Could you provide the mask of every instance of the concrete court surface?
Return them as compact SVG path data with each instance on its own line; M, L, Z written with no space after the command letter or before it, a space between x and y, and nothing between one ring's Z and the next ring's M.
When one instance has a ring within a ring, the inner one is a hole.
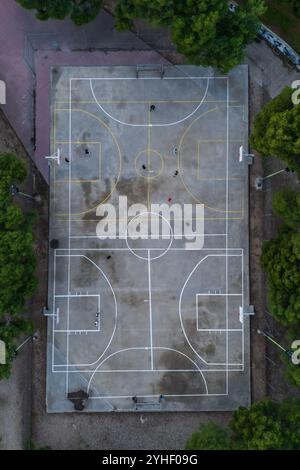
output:
M248 133L248 67L240 66L226 76L213 75L211 70L193 66L166 67L163 79L156 70L146 70L136 77L136 67L56 67L52 71L51 122L51 149L61 151L61 164L52 161L50 171L50 240L58 239L58 248L50 248L49 273L48 325L47 412L73 411L73 405L67 398L68 393L83 390L89 394L84 411L174 411L231 410L250 402L249 333L249 317L239 315L240 307L249 304L248 243L248 164L239 160L239 147L243 144L246 152ZM163 237L134 240L129 237L130 226L137 218L118 216L121 196L127 196L127 205L144 204L143 217L152 213L153 204L178 205L203 205L203 216L193 213L192 224L203 244L192 244L190 239L177 236L176 219L168 221L161 216L161 224L167 231ZM109 202L117 212L118 231L115 236L100 240L96 234L97 225L103 218L98 208Z

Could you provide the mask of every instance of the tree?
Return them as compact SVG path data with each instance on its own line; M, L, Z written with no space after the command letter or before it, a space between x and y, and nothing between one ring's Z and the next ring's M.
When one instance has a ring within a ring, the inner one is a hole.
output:
M117 30L124 30L132 28L134 19L140 18L148 21L155 26L170 26L175 13L174 6L175 8L175 0L153 0L150 2L146 0L119 0L115 9L116 25Z
M256 37L259 26L259 22L258 18L264 13L265 9L264 3L260 0L249 0L243 7L239 6L234 13L229 10L227 1L217 0L212 1L208 0L202 1L192 0L185 2L178 2L178 12L173 22L172 37L173 41L177 46L178 51L186 56L189 62L198 65L214 67L225 73L242 61L246 46Z
M289 189L284 189L274 193L272 203L274 213L283 220L286 225L291 228L298 228L300 225L300 193L296 191Z
M12 203L12 198L9 189L12 182L16 182L21 183L25 178L26 174L26 170L23 162L14 155L8 154L0 155L0 316L10 314L16 315L24 309L26 299L31 296L34 291L37 282L35 277L36 259L35 253L33 247L34 240L33 229L33 214L26 214L22 212L21 208Z
M294 11L297 16L300 16L300 1L298 0L290 0L291 5L292 3L293 9Z
M0 379L9 377L12 362L15 356L16 341L23 333L32 334L32 324L20 314L24 309L27 298L31 296L36 286L35 270L36 264L36 258L33 247L34 240L33 229L34 214L30 213L23 213L20 207L13 203L10 189L11 183L22 183L26 176L26 169L24 163L13 154L2 154L0 158L0 338L6 345L6 364L0 364Z
M248 0L244 6L239 6L234 13L229 10L227 0L151 0L119 0L116 10L116 25L118 29L125 29L131 27L134 19L141 18L146 20L155 26L165 26L170 27L173 41L180 53L184 54L191 63L198 65L215 67L224 72L239 64L243 57L245 48L256 36L259 25L258 18L265 12L265 6L263 0Z
M186 444L186 449L191 450L219 450L224 449L247 450L300 450L300 399L288 399L281 402L276 402L269 400L265 400L252 404L249 408L241 407L234 412L229 425L229 429L223 429L213 423L201 426L199 431L191 435Z
M17 0L24 8L37 10L36 17L40 20L47 20L51 18L62 20L68 16L71 18L76 25L81 25L89 22L96 18L102 6L103 0Z
M10 187L12 183L20 183L25 180L26 174L26 169L24 163L13 154L2 154L0 157L0 207L11 202ZM0 216L1 218L1 211Z
M186 444L186 450L225 450L229 449L229 442L228 433L226 430L212 422L208 423L200 426L199 430L191 435L188 440Z
M37 285L37 281L35 276L36 262L36 258L33 246L34 238L31 220L28 219L17 206L12 205L7 208L4 222L0 223L0 314L18 314L24 309L26 300L32 295Z
M282 355L282 360L286 368L285 372L286 378L293 384L300 389L300 362L298 365L297 363L300 359L300 349L298 345L298 342L300 338L300 327L294 328L289 331L288 336L288 340L291 346L289 350L289 354Z
M288 359L286 359L286 373L287 377L296 387L300 388L300 364L293 364L293 363L290 358Z
M286 449L295 450L300 449L300 430L299 426L300 414L300 400L286 400L280 403L269 400L265 400L253 404L249 409L241 407L234 412L230 427L232 434L231 438L237 448L249 450L261 450Z
M269 299L269 309L272 315L281 323L287 325L296 325L300 324L300 233L289 230L285 230L276 238L264 243L261 260L262 267L266 272L268 277Z
M33 326L31 322L24 318L16 317L10 320L7 318L0 318L0 339L5 342L6 350L6 364L0 364L0 379L8 378L10 374L11 370L12 362L16 355L17 340L23 333L28 335L33 333Z
M256 116L254 122L253 131L250 138L250 144L259 152L264 156L268 156L270 153L269 141L268 143L265 138L266 134L271 118L277 113L283 112L293 108L293 104L291 98L293 90L288 86L283 89L281 93L267 104L264 107Z
M287 163L290 168L300 172L300 106L293 105L291 97L293 90L289 87L285 87L279 95L266 105L256 117L254 121L254 128L250 140L250 144L265 157L270 155L280 158Z

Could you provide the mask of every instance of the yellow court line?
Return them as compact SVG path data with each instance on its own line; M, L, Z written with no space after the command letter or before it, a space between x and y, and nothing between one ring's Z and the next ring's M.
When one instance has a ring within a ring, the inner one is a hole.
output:
M150 154L152 152L158 156L161 160L161 167L157 175L149 177L144 175L139 171L138 164L138 160L140 156L144 153L148 151L148 148L142 150L136 155L134 163L136 173L141 177L143 177L146 181L148 177L151 179L158 178L156 177L160 176L163 171L164 167L164 160L162 155L157 151L153 149L150 149Z
M154 102L157 103L199 103L199 100L158 100L155 99L151 100L98 100L99 103L108 104L150 104ZM88 104L96 104L94 100L79 100L75 100L71 102L73 103ZM227 100L204 100L203 103L227 103ZM70 102L68 101L56 101L56 104L67 104ZM231 103L237 102L237 100L232 100Z
M117 148L119 157L119 169L116 182L114 184L110 192L104 199L104 200L99 202L98 204L91 208L85 211L83 211L76 213L63 213L57 215L67 216L70 217L72 214L76 216L77 215L79 216L85 214L94 210L100 205L107 201L115 190L121 174L122 162L121 151L116 137L112 131L107 124L102 121L99 117L85 110L79 109L72 109L72 112L81 112L88 115L101 123L108 131L113 139L114 142ZM64 111L69 112L69 109L62 109L59 111Z
M230 108L236 107L240 107L243 108L243 113L242 111L243 117L243 121L246 121L245 112L245 105L229 105Z
M196 218L192 218L192 220L211 220L209 221L216 220L240 220L244 219L244 216L240 217L208 217ZM96 219L73 219L65 218L65 219L57 217L57 214L55 214L57 222L58 221L60 221L65 222L69 220L72 222L84 222L84 223L88 221L91 222L99 222L100 218ZM124 220L128 220L126 219L117 219L121 221ZM176 220L183 220L181 219L173 219Z
M203 181L224 181L229 180L227 181L232 180L242 180L242 178L238 177L221 178L213 178L203 177L199 177L198 180Z
M56 151L56 143L57 145L56 138L56 123L57 119L56 112L56 106L54 106L53 123L53 146ZM53 168L54 185L53 186L53 202L54 208L55 210L56 192L56 183L55 185L56 177L56 165L54 165ZM52 150L53 152L53 149Z
M150 128L151 121L150 108L148 108L148 130L147 149L148 156L147 161L147 170L149 171L150 169L150 158L151 138L151 126ZM147 202L148 212L150 209L150 182L149 173L148 174L148 179L147 177L148 182L147 187Z
M226 178L222 177L215 178L211 177L201 177L200 174L200 144L203 143L226 143L227 141L226 139L199 139L197 142L197 180L202 181L217 181L236 180L240 180L243 178L237 177L230 177ZM240 140L235 140L233 139L228 141L230 143L241 143L244 141Z
M72 112L80 112L88 115L98 121L107 129L113 139L118 151L119 161L119 169L117 179L112 189L105 199L93 207L87 210L76 213L57 213L56 216L78 216L94 211L98 206L102 204L109 199L111 195L115 190L120 177L122 165L122 160L120 147L118 143L117 139L112 130L96 115L88 111L81 109L72 109ZM205 115L218 109L217 107L216 107L205 112L193 120L191 124L186 128L181 138L179 146L178 159L178 168L180 168L180 150L182 146L183 141L188 131L194 123ZM209 205L204 204L205 207L213 211L219 212L236 213L241 213L244 211L228 211L208 206ZM186 185L180 173L181 180L185 188L192 198L198 202L202 203L194 196ZM204 218L204 220L226 220L226 216L221 218ZM243 219L243 217L232 217L228 220L238 220ZM78 222L82 222L82 219L70 219L71 221ZM59 109L56 111L62 111L69 112L69 109ZM99 221L99 219L85 219L92 221Z
M102 148L101 141L71 141L71 144L79 144L77 145L86 144L90 144L99 145L99 169L98 167L99 173L99 177L96 179L70 179L72 180L67 179L63 179L61 180L55 179L54 184L60 183L66 183L68 184L70 180L73 183L79 183L77 184L83 183L96 182L100 182L101 180L101 163L102 157L101 159L102 154L101 150ZM69 145L70 141L57 141L57 144L65 145Z
M211 211L226 213L243 213L243 210L228 210L220 209L209 206L206 204L200 201L191 191L186 184L182 176L182 172L181 171L179 172L180 178L186 190L194 200L200 204L202 204L207 208L213 210ZM211 112L217 111L219 109L216 107L209 110L208 110L199 116L194 119L186 128L180 140L178 151L178 167L181 168L181 156L180 158L181 152L181 148L184 140L187 133L194 124L197 121L205 115Z
M198 139L198 142L208 143L212 142L221 143L225 143L228 141L225 139ZM241 143L244 141L240 139L229 139L228 142L231 143Z
M201 179L200 178L200 141L197 141L197 180Z
M101 141L72 141L71 140L71 144L84 144L88 143L93 144L101 144ZM70 142L70 141L57 141L57 143L64 144L69 144Z

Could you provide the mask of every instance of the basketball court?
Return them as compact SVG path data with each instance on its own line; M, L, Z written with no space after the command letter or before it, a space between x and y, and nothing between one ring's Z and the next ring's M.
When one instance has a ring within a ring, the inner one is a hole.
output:
M85 67L59 67L52 70L51 105L50 214L49 281L48 304L44 314L48 316L47 377L47 412L63 412L75 410L67 395L86 392L85 411L174 411L231 410L250 402L249 333L248 210L248 163L242 152L247 152L248 132L248 66L239 66L227 76L213 75L212 70L191 66L145 66ZM156 213L152 205L183 207L200 204L203 212L192 212L191 223L185 222L187 231L193 229L194 239L178 236L175 217L167 218L166 214ZM140 218L156 214L165 230L161 238L150 234L137 239L129 237L130 227ZM97 230L108 203L116 210L116 234L100 238ZM144 208L139 215L125 215L123 204L126 198L126 208L138 203Z

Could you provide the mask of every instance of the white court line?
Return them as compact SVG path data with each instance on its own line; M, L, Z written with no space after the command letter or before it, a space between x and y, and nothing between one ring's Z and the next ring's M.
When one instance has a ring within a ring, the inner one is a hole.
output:
M94 372L96 373L130 373L149 372L154 373L158 372L162 373L169 372L177 372L181 373L186 372L200 372L196 369L138 369L99 369ZM232 367L238 367L240 368L230 368L229 371L232 372L239 372L244 371L244 366L241 364L233 364L232 363ZM69 374L74 373L72 374L81 373L90 373L93 371L90 369L80 369L78 370L69 370ZM225 373L225 369L201 369L202 372L214 372ZM65 370L54 370L53 373L65 373ZM61 367L59 364L54 367ZM231 364L227 365L231 366Z
M182 299L183 293L187 284L189 280L200 264L210 257L223 257L227 258L227 254L211 254L207 255L198 262L193 269L187 278L183 286L180 294L179 303L179 315L182 331L186 340L190 347L199 359L203 361L205 364L210 365L228 365L228 361L227 359L225 363L220 363L208 362L198 353L192 345L185 330L183 323L181 308L182 303ZM228 322L225 327L228 328ZM235 256L242 256L240 255L232 255ZM225 334L228 336L228 333ZM228 298L227 296L226 299Z
M151 259L150 250L148 250L148 262L147 260L148 266L148 281L149 301L149 306L150 334L150 344L151 364L152 371L154 367L153 362L153 341L152 322L152 303L151 274Z
M101 331L100 328L100 326L99 325L97 329L55 329L54 332L57 333L74 333L77 337L77 335L80 336L81 334L85 335L83 334L97 333ZM53 365L56 366L57 364ZM68 365L71 366L71 365L72 364Z
M72 210L71 197L72 188L71 190L72 168L72 113L72 79L69 82L69 153L68 157L69 159L68 167L69 165L68 172L69 181L68 188L68 210L69 214L68 233L68 245L70 251L71 245L71 238L70 240L71 232L71 214ZM68 394L68 375L69 353L69 333L67 333L66 336L67 347L66 352L66 360L67 364L66 379L66 399ZM70 294L71 280L71 253L69 250L68 263L68 294ZM67 305L67 329L69 329L70 323L69 319L70 311L70 300L68 296Z
M225 232L226 232L225 244L226 250L228 247L228 234L229 228L228 219L229 197L228 177L229 175L229 80L227 80L227 101L226 124L226 136L227 140L226 145L226 228ZM226 256L225 261L225 276L226 292L228 292L228 256ZM228 365L229 359L228 330L226 333L226 362ZM228 297L225 298L226 306L226 320L225 318L226 329L228 329L228 312L229 308L228 301ZM227 364L226 379L226 393L228 393L229 387L228 378L229 380L228 368Z
M83 298L88 297L97 298L98 302L97 303L97 311L99 312L99 316L97 320L98 324L97 328L90 329L90 328L83 329L83 328L79 329L79 328L75 329L75 328L60 329L54 328L54 332L57 333L74 333L79 334L84 333L82 334L93 333L97 333L101 331L101 318L100 314L101 308L100 294L80 294L74 293L76 294L61 294L55 295L55 298Z
M183 77L170 77L170 79L182 79L201 78L199 77L191 77L187 78ZM70 253L70 238L74 238L70 236L69 239L69 257L71 256ZM228 229L226 234L221 234L219 235L226 236L228 240ZM210 77L213 78L222 78L224 79L228 77ZM228 227L228 217L226 214L226 221ZM226 256L227 263L228 261L228 254L222 256ZM213 251L216 249L210 248L212 249L208 249L209 251ZM227 246L226 247L227 252L229 250ZM119 77L116 79L124 79ZM227 187L228 185L228 177L227 179ZM241 256L239 255L231 255L234 256ZM225 395L223 394L216 394L219 395ZM173 250L178 250L179 252L179 249L175 249ZM229 365L228 362L227 360L227 365ZM228 159L228 154L227 156L227 161ZM108 249L106 250L112 250L110 249L112 248ZM101 249L104 251L105 251L105 249ZM147 77L143 78L146 79L147 79ZM209 78L207 77L202 77L205 78ZM88 250L88 248L84 249L87 250ZM75 249L73 250L77 250L79 249ZM186 396L188 395L184 395L182 396ZM159 79L160 81L160 78L156 78ZM227 84L228 86L228 81ZM228 94L227 97L228 99ZM227 124L228 126L228 121ZM228 198L228 193L227 196ZM94 237L97 238L99 237ZM219 249L222 250L224 249ZM234 249L229 249L232 250Z
M244 307L244 256L242 256L242 290L243 292L242 303L243 309ZM245 331L244 322L243 322L242 343L242 362L244 365L245 358L244 343L244 339Z
M235 332L233 331L242 332L243 330L244 329L232 328L227 328L229 329L223 328L197 328L197 331L206 332Z
M196 296L237 296L241 297L243 295L240 293L215 293L217 294L211 293L197 293ZM240 254L239 256L241 256Z
M202 99L198 105L190 114L179 120L173 122L156 124L151 123L143 124L135 124L119 120L110 114L102 107L97 98L94 92L92 83L92 79L90 79L90 88L94 99L96 103L103 113L111 119L119 124L134 127L166 127L176 125L181 123L193 116L199 109L202 105L206 97L208 90L211 77L207 77L207 83L204 95ZM189 77L184 79L190 79Z
M54 260L53 271L54 275L53 282L53 298L52 303L53 313L55 312L55 303L56 283L56 248L54 251ZM52 320L52 365L53 365L55 361L53 360L55 359L54 354L54 342L55 336L54 332L55 326L55 318L53 314Z
M119 353L134 350L147 350L150 348L144 347L137 347L133 348L127 348L116 351L108 356L100 362L93 372L89 380L89 384L87 390L87 394L89 390L94 376L98 369L109 359ZM183 356L196 366L196 371L198 371L201 375L205 386L206 394L207 395L208 394L208 390L207 383L202 371L199 367L196 362L187 355L181 351L172 348L164 347L153 347L153 349L158 350L166 350L175 352Z
M243 298L243 294L241 293L196 293L196 323L197 331L208 332L208 333L212 332L237 331L243 332L245 330L238 328L199 328L199 315L198 298L199 296L208 297L217 297L215 296L224 297L239 297Z
M59 295L55 295L55 297L59 298L76 297L80 298L81 297L100 297L100 294L57 294Z
M114 301L115 307L115 317L114 328L110 339L106 347L103 352L98 358L97 360L91 363L83 364L68 364L68 370L70 366L75 367L79 367L90 366L96 364L102 357L103 356L110 345L114 336L116 330L118 311L116 296L112 286L109 280L103 270L92 260L88 257L84 255L81 255L71 254L68 256L75 257L82 257L86 259L92 264L96 267L96 269L100 271L108 284L112 293ZM64 256L67 257L67 255L57 255L62 257ZM52 365L52 372L53 370L53 366L57 366L53 364Z
M112 251L126 251L130 252L132 251L128 248L93 248L88 247L84 248L60 248L55 251ZM187 250L186 248L174 248L170 247L168 251L187 251L191 252L196 251L196 252L203 251L212 251L210 252L219 251L226 251L226 249L224 248L208 248L206 249L204 248L200 250L199 249L191 250L192 249ZM146 251L149 249L147 248L134 248L135 251ZM151 251L164 251L164 249L162 248L151 248L150 252ZM233 251L242 250L241 248L229 248L228 251ZM235 257L239 257L243 255L241 254L229 254L229 256ZM215 256L226 256L225 254L223 255L219 254ZM56 255L57 257L62 256L67 256L65 255Z
M204 396L208 397L221 396L227 396L229 395L225 393L213 394L207 393L209 394L203 394L165 394L162 396L167 397L197 397ZM121 395L117 396L90 396L89 399L132 399L132 396L124 395ZM159 398L159 395L139 395L140 398Z
M124 235L120 235L105 237L90 235L76 236L72 236L69 238L76 239L97 239L101 240L112 239L112 240L119 239L126 239L127 235L125 233ZM214 236L217 237L222 236L226 236L225 232L220 234L194 234L191 236L196 237L210 237ZM162 234L158 238L157 235L150 235L140 238L147 239L152 239L170 238L170 235L166 235ZM174 235L174 239L180 239L185 240L186 237L183 235Z
M172 394L168 394L162 395L167 398L170 397L199 397L204 396L208 397L223 396L228 396L228 394L224 393L217 394L213 394L207 393L209 394L185 394L187 395L181 394L176 394L170 395ZM95 399L93 400L102 399L106 400L111 399L131 399L132 397L133 396L123 395L125 396L120 395L118 396L90 396L89 399ZM139 398L159 398L159 395L139 395Z
M226 79L229 77L223 76L188 76L186 77L165 77L162 79L159 77L142 77L138 78L134 77L73 77L70 79L71 81L76 80L89 80L87 81L94 80L109 80L107 81L114 80L162 80L185 80L206 79Z

